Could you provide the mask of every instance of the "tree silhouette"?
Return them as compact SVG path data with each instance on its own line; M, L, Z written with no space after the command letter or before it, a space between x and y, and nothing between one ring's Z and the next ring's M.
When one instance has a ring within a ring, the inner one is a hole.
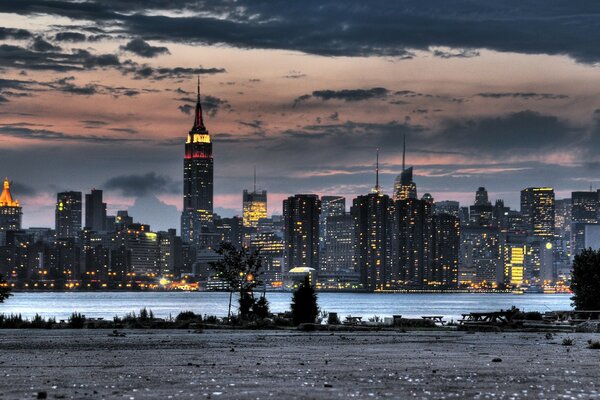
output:
M12 296L11 289L12 291L12 289L4 279L2 274L0 274L0 303L4 302L8 297Z
M582 251L579 255L575 256L572 273L571 285L570 287L574 294L571 300L573 301L572 305L578 310L600 310L600 251L595 251L590 248Z
M312 286L308 274L304 280L294 292L291 305L292 316L294 325L298 325L302 323L314 323L318 314L317 296L313 287Z
M233 292L239 292L239 311L242 318L249 317L254 301L253 289L261 283L260 278L262 271L262 260L259 254L259 250L250 251L246 246L239 249L232 244L223 242L217 251L222 257L220 261L210 263L211 268L216 272L217 277L228 284L230 293L229 303L228 318L231 314L231 301Z

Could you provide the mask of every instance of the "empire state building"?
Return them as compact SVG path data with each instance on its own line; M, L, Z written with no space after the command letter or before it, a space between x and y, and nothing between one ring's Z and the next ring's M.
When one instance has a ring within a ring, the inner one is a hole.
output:
M201 230L211 224L213 217L213 163L211 137L204 124L200 96L200 86L198 81L198 89L194 123L187 136L185 147L184 168L183 209L181 222L182 242L187 243L195 243Z

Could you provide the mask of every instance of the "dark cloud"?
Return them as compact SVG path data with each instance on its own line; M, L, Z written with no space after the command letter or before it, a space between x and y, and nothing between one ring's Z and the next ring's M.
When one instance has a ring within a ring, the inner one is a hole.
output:
M170 54L170 53L167 47L151 46L150 44L139 38L137 38L130 41L125 45L120 47L121 50L127 51L135 54L142 57L149 58L155 57L164 54Z
M34 51L39 52L44 52L42 53L61 51L60 47L54 45L40 37L36 37L33 41L30 46Z
M138 197L145 196L149 194L178 193L180 188L178 186L174 188L173 182L166 177L159 175L154 172L150 172L143 175L125 175L113 177L104 183L103 187L109 190L119 191L126 196Z
M526 92L486 92L484 93L478 93L476 96L487 98L493 98L497 99L502 98L513 98L532 99L555 100L562 99L566 99L570 96L563 94L544 93Z
M370 99L383 98L387 96L389 92L388 89L380 87L376 87L368 89L353 89L331 90L321 90L313 91L311 95L306 94L298 97L294 100L294 106L301 102L314 98L325 101L332 100L342 100L347 102L368 100Z
M206 95L201 97L202 110L212 117L216 116L218 112L222 109L230 110L232 108L228 101L214 96ZM175 99L175 100L188 103L177 107L183 113L189 115L195 107L196 102L196 98L188 97L184 97Z
M72 32L66 31L68 32L60 32L55 35L54 40L64 42L82 42L86 40L87 36L84 34L77 32Z
M181 112L185 114L190 115L192 110L194 110L194 108L192 105L188 104L186 104L178 106L178 108Z
M435 49L432 54L436 57L447 59L452 58L470 58L479 56L480 52L476 50L472 49L465 49L445 50Z
M32 33L24 29L20 29L0 27L0 40L14 39L19 40L28 39L32 37Z
M138 139L132 139L92 135L76 135L45 129L34 129L25 127L18 124L2 124L0 127L0 137L5 136L13 137L23 139L41 140L50 142L59 141L84 142L93 143L104 143L127 142L135 141Z
M11 182L11 192L15 198L19 199L21 195L22 196L26 196L27 197L34 196L39 193L34 187L30 186L19 181L15 181Z
M206 68L200 67L196 68L174 67L175 68L159 67L154 67L147 65L140 65L130 62L122 68L123 72L133 74L135 79L149 79L158 80L187 78L194 75L207 74L211 75L226 72L225 68Z
M543 8L535 0L525 0L500 4L493 0L485 0L475 3L469 0L435 0L425 3L419 0L396 2L385 0L374 0L367 3L359 0L297 2L258 0L240 0L235 2L181 1L88 1L84 2L27 0L0 3L0 12L33 15L43 14L64 16L77 21L94 21L100 26L121 28L124 33L146 40L159 40L192 43L221 44L249 48L287 49L328 56L358 56L369 55L410 57L410 49L448 48L457 49L477 49L484 48L500 51L535 54L566 54L579 61L592 62L600 60L600 48L596 45L600 38L600 27L597 16L600 12L600 3L585 1L564 2L560 1L545 2ZM193 13L202 10L202 14Z
M284 78L293 79L297 79L306 77L307 75L299 71L295 71L293 70L288 72L288 74L284 76Z

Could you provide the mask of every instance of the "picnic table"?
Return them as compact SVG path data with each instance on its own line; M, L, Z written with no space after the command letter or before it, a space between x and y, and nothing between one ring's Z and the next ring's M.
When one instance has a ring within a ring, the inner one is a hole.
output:
M502 311L486 312L474 312L466 314L461 314L463 319L459 320L459 324L490 325L504 325L512 323L512 319L516 312L515 310L506 310L508 311L500 310Z
M359 324L362 320L362 317L359 317L347 316L344 322L344 324L349 325L355 325Z
M442 325L445 325L445 321L443 320L443 316L422 316L421 318L425 320L430 320L434 322L434 323L438 323Z

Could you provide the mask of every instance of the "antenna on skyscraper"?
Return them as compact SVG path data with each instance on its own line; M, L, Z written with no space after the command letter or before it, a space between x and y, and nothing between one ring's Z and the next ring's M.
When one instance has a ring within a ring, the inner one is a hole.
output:
M379 149L378 147L376 150L376 186L378 189L379 185Z
M254 167L254 193L256 193L256 164Z
M402 167L403 172L405 170L405 166L406 148L406 134L404 134L403 139L403 150Z

